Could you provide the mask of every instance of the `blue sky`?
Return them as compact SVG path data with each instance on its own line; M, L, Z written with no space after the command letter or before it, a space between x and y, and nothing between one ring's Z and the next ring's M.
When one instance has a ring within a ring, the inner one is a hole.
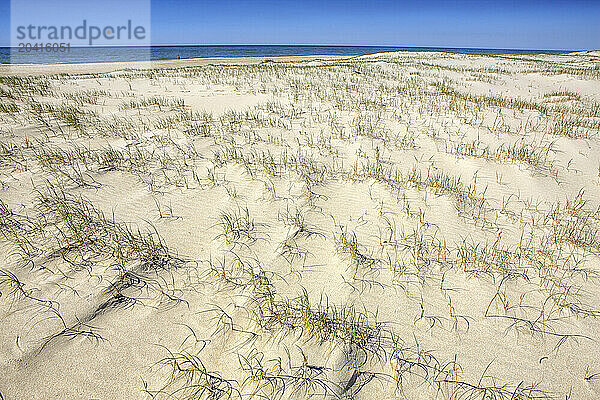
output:
M586 0L559 1L453 0L449 1L333 0L205 0L195 1L173 0L149 0L151 4L151 28L153 44L323 44L511 48L548 49L600 49L600 1ZM10 0L0 0L0 45L9 45ZM60 1L56 1L56 7L60 7Z

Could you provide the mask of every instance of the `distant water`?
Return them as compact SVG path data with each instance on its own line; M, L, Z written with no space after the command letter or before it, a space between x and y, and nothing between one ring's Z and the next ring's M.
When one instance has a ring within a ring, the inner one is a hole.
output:
M100 62L113 62L134 61L220 57L245 57L258 56L265 57L315 55L339 55L352 56L394 51L439 51L472 54L560 54L572 50L563 50L482 49L472 48L415 47L367 46L311 46L289 45L221 45L217 46L163 46L141 47L73 47L68 52L48 51L20 51L16 48L0 47L0 63L25 64L81 63Z

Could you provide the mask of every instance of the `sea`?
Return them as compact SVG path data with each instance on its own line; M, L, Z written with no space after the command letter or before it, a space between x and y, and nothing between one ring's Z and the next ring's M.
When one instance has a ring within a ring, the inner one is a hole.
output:
M149 46L127 47L72 47L67 49L49 48L22 48L0 47L0 64L46 64L71 63L116 62L158 60L220 57L267 57L286 56L331 55L356 56L382 52L403 51L413 51L446 52L472 54L563 54L574 50L511 49L473 48L429 47L364 46L333 46L311 45L198 45L194 46Z

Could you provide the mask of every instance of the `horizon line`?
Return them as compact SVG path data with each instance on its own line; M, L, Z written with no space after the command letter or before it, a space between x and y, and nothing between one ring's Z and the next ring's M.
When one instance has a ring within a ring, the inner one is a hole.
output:
M71 48L105 48L134 47L144 48L153 47L256 47L260 46L269 47L281 46L292 47L368 47L391 48L404 48L427 49L461 49L484 50L532 50L541 51L545 50L552 51L567 51L571 52L582 51L595 51L600 49L582 48L577 49L555 48L533 48L511 47L479 47L467 46L463 47L459 46L438 46L428 45L424 46L410 45L392 45L362 44L358 45L350 44L270 44L259 43L261 44L157 44L135 45L105 45L83 46L71 46ZM6 46L0 46L0 48L5 48L16 49L20 47L8 45Z

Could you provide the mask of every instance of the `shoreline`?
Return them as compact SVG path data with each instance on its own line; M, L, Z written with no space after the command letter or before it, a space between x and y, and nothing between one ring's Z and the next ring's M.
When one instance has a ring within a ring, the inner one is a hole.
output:
M327 61L353 58L358 56L338 55L304 55L302 56L279 56L269 57L265 56L255 57L216 57L181 59L172 59L164 60L109 62L75 63L53 64L4 64L0 65L0 74L9 75L31 75L46 74L69 73L107 73L127 69L150 69L173 68L201 66L214 64L215 65L243 65L258 64L269 61L278 62L296 62Z
M99 73L107 73L127 69L150 69L173 68L213 65L244 65L257 64L269 61L276 62L303 62L341 60L387 53L390 52L376 52L376 53L357 55L337 55L331 54L283 56L252 56L230 57L216 57L173 59L138 61L120 61L72 63L38 64L0 64L0 75L30 75L67 73L72 74ZM537 54L557 57L583 55L600 57L600 50L584 50L558 54ZM459 53L443 51L394 51L394 53L427 53L433 55L441 53L471 56L486 56L482 54ZM507 53L502 55L524 55L515 53Z

